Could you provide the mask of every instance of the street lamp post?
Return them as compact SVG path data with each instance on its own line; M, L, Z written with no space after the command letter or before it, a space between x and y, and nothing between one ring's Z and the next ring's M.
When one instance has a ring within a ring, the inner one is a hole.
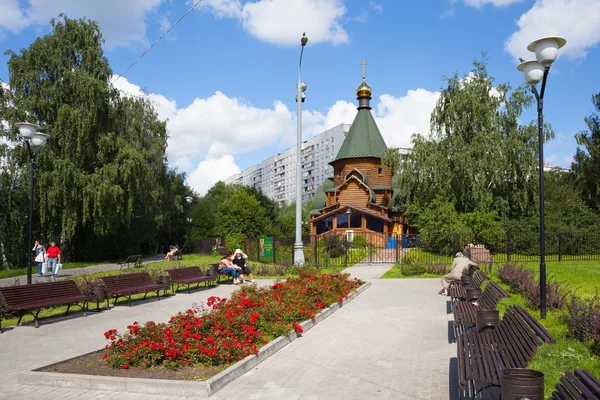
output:
M306 83L301 81L301 70L303 51L308 40L304 32L301 41L301 51L299 64L297 88L296 100L297 104L297 135L296 158L296 173L297 177L296 182L296 231L294 247L294 263L297 265L303 265L305 262L302 239L302 160L301 156L302 144L302 103L305 99L305 91L307 87Z
M28 263L27 274L27 284L32 284L32 258L31 254L32 242L32 226L33 212L34 190L34 177L37 157L42 148L45 144L50 135L45 133L39 132L40 126L26 122L16 123L17 128L18 127L20 136L24 139L27 147L30 160L31 169L30 180L29 211L28 243L27 254Z
M192 196L190 196L184 197L188 204L188 216L187 220L188 224L188 255L191 255L191 225L192 221L191 216L191 204L193 200Z
M533 42L528 45L527 49L535 53L537 59L533 60L522 61L517 68L524 73L524 77L527 84L531 86L531 90L537 100L538 124L539 168L539 183L540 187L539 191L540 211L540 318L545 320L547 307L545 245L544 204L544 176L543 145L544 141L543 128L543 102L547 78L552 63L556 60L560 48L566 44L566 39L559 37L544 37ZM536 85L542 80L541 91L538 93Z

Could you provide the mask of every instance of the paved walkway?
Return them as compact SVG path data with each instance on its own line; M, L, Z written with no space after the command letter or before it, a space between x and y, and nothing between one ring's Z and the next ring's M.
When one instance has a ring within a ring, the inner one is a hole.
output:
M90 274L112 270L119 270L121 267L115 263L109 263L107 264L103 264L85 267L68 269L64 269L60 277L65 278L86 274ZM21 284L26 284L27 280L27 275L22 275L20 276L0 279L0 287L3 286L14 285L17 281ZM32 267L32 283L47 282L51 281L53 279L49 273L42 277L37 276L37 266L35 262ZM164 260L164 255L157 255L145 258L141 262L145 264Z
M436 295L440 281L432 279L409 279L387 280L376 279L391 265L362 265L347 269L352 275L372 282L372 286L353 301L264 362L212 396L212 400L308 399L312 400L347 399L449 399L449 383L457 378L449 378L449 361L455 354L456 344L448 344L448 322L451 316L446 313L446 298ZM189 294L183 293L161 301L152 301L131 307L120 307L84 318L78 317L55 323L43 323L40 329L29 327L16 328L0 335L1 356L0 367L0 399L136 399L161 400L165 397L123 393L28 386L14 383L18 373L99 349L105 344L102 332L112 328L122 329L133 321L165 320L174 313L206 299L211 295L228 296L235 287L229 284Z

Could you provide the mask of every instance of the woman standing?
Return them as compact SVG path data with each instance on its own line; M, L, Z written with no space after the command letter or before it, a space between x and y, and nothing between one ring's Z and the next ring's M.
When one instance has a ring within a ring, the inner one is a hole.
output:
M33 247L32 251L36 252L35 253L35 261L37 264L38 274L39 278L43 276L42 271L42 265L46 260L46 251L44 246L40 244L39 240L36 240Z

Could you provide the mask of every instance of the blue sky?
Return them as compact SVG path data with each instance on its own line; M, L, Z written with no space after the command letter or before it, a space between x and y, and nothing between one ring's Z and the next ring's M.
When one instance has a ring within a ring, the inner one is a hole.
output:
M576 148L574 133L587 128L583 119L593 111L591 95L600 92L600 0L436 0L416 2L385 0L205 0L114 85L127 93L140 94L142 89L155 102L160 116L169 120L169 164L188 174L188 181L201 195L217 181L294 145L296 120L295 90L302 32L310 38L303 55L302 78L308 85L303 115L305 140L339 123L351 123L356 111L355 89L361 81L361 60L367 60L367 81L373 89L373 112L388 146L409 146L411 133L428 134L429 117L443 83L441 77L470 72L473 60L487 51L489 73L500 83L509 82L514 88L524 81L516 67L519 57L532 58L526 47L529 42L542 36L559 35L568 39L550 73L545 98L545 120L553 126L557 137L545 147L547 164L569 166ZM70 17L86 16L98 20L106 40L105 52L117 76L193 4L183 0L106 0L99 2L72 0L0 0L0 48L17 51L49 31L48 21L63 11ZM7 57L1 54L0 80L8 81ZM521 118L524 123L534 120L537 114L532 106Z

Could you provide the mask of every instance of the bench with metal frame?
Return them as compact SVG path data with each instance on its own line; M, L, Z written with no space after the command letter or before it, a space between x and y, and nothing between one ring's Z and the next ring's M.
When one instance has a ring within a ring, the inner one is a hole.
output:
M123 274L119 275L107 276L101 278L104 284L108 296L106 297L107 305L109 305L109 297L114 297L113 307L115 305L119 297L127 297L129 305L132 306L131 295L144 293L144 300L149 292L155 292L160 301L160 291L163 290L165 296L170 287L170 283L157 283L153 281L148 272L141 272L139 273Z
M564 376L560 378L560 382L556 386L555 390L552 394L550 400L573 400L571 399L581 400L600 399L600 380L587 370L575 369L573 372L567 371Z
M210 274L204 274L198 266L191 266L180 268L170 269L166 271L169 274L173 293L177 291L180 285L187 285L187 290L190 294L190 288L192 284L196 283L196 289L199 287L200 283L205 283L206 287L208 284L216 281L216 277L214 277ZM172 287L176 284L176 287Z
M555 343L555 340L547 330L525 310L516 304L507 308L502 319L496 327L489 327L479 332L465 332L460 335L457 341L457 358L459 385L464 390L468 384L472 385L473 399L480 392L492 386L500 386L501 376L503 370L511 368L526 368L540 346L544 343ZM485 386L476 391L476 382L483 382Z
M489 280L488 275L482 271L478 271L472 276L472 280L468 284L464 285L460 282L457 281L452 283L449 288L449 295L453 301L455 300L466 299L466 288L473 288L477 289L481 287L485 281Z
M67 315L72 305L80 307L85 315L88 308L88 302L97 300L94 295L83 295L75 282L71 280L59 280L61 281L48 282L23 285L0 287L0 300L4 303L0 307L0 333L2 329L1 323L3 314L17 312L19 316L17 325L20 325L24 313L30 313L34 318L35 327L39 327L38 315L41 310L46 307L67 305L67 309L64 315Z
M121 267L119 268L122 269L125 265L127 269L132 263L134 266L134 268L141 266L141 255L130 255L123 261L116 264Z
M495 282L488 282L483 291L481 297L477 299L477 305L476 305L469 301L458 301L453 303L452 308L454 316L454 325L456 326L467 323L475 324L477 320L477 310L495 310L498 303L501 299L511 297L509 293L501 287Z

